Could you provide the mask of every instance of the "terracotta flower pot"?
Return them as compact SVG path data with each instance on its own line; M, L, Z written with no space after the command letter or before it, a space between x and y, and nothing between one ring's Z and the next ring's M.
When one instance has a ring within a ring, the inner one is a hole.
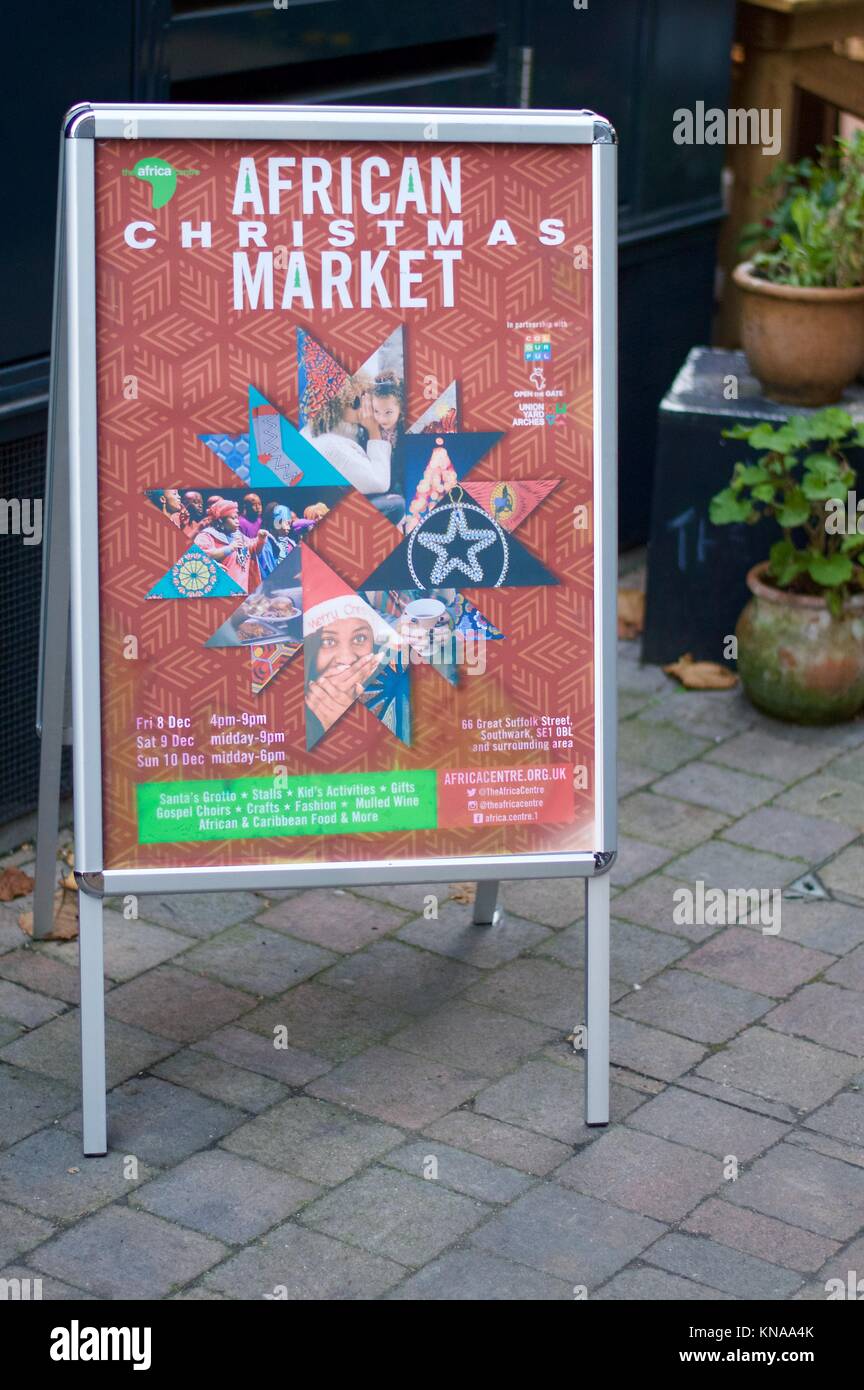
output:
M849 719L864 707L864 592L850 597L839 617L833 617L822 597L789 593L764 582L767 561L751 568L746 581L753 596L742 612L736 628L738 673L745 691L753 703L774 717L805 724L827 724Z
M775 284L752 275L750 262L736 266L732 277L741 292L741 338L748 360L767 398L799 406L819 406L835 402L864 365L864 286L844 289L799 287Z

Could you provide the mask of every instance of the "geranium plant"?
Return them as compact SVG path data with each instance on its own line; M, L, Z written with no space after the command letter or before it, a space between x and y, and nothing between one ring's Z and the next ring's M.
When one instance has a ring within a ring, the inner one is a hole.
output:
M851 528L848 523L848 499L857 479L845 453L849 448L864 447L864 426L857 425L842 408L830 407L808 416L793 416L777 428L766 421L754 426L740 424L722 432L726 439L745 440L757 454L756 460L735 463L730 484L712 498L709 515L713 524L752 523L773 517L783 534L770 548L765 579L779 588L825 597L831 612L838 614L847 596L864 588L864 530L859 532L857 510Z
M832 145L821 150L818 162L808 158L794 164L780 165L767 179L762 190L772 201L772 208L763 221L744 227L739 245L741 255L751 254L752 274L773 283L812 288L849 288L864 285L864 131L858 130L849 141L838 137Z

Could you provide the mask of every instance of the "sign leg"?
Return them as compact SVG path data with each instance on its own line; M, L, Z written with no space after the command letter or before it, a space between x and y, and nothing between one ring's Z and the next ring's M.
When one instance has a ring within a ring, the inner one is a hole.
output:
M103 964L103 904L101 899L79 890L79 957L81 992L82 1103L83 1107L83 1150L86 1155L101 1155L107 1152L105 1029Z
M500 912L497 907L498 881L492 880L477 882L477 886L472 919L474 925L483 926L495 926L500 919Z
M609 1118L609 1019L610 931L610 886L608 874L586 878L585 971L585 1011L587 1031L585 1116L587 1125L607 1125Z

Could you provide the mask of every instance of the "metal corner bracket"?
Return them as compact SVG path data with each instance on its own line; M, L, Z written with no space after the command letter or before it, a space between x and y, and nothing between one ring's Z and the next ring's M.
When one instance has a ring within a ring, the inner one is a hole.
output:
M617 134L612 124L606 118L598 117L594 120L592 144L609 144L613 145L618 143Z
M80 890L92 897L100 898L104 896L104 876L101 871L93 872L84 872L75 870L74 876Z
M595 876L603 874L609 871L612 867L617 857L617 850L601 852L594 852Z
M95 139L96 122L95 115L89 103L79 103L69 109L63 119L63 133L66 139Z

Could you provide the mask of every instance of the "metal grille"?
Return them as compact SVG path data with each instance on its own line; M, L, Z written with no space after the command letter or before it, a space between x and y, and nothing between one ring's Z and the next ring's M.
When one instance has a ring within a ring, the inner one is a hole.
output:
M0 741L0 825L35 809L38 793L39 740L35 730L42 556L40 545L25 544L22 535L0 532L0 711L2 715L2 737ZM0 444L0 499L6 501L44 498L46 435L42 432ZM69 788L68 761L65 768L64 785ZM0 505L3 516L9 516L9 509Z

